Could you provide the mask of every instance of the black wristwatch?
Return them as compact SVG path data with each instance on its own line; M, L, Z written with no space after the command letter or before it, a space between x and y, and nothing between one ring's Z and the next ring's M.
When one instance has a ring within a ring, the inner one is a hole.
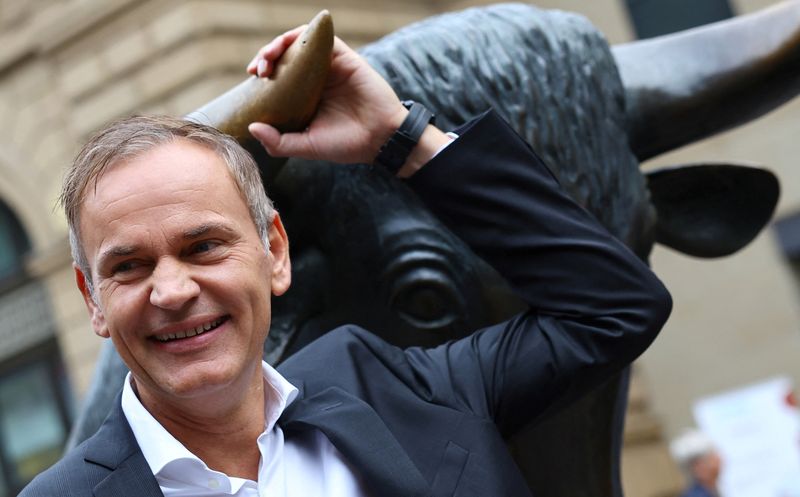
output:
M407 99L401 103L410 111L399 128L381 148L373 163L386 168L393 176L402 167L411 152L418 142L426 127L429 123L433 123L435 116L421 104Z

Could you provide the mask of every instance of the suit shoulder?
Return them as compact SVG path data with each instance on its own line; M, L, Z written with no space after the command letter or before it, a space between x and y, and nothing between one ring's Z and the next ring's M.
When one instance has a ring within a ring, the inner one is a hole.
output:
M349 367L370 362L376 360L393 362L401 359L403 354L402 350L390 344L374 334L356 325L346 325L336 328L310 343L283 362L277 368L282 374L303 377L305 373L310 373L309 368L313 367L318 374L320 368L328 368L335 371L344 366Z
M372 349L394 348L394 347L373 333L356 325L348 324L336 328L321 336L304 347L291 357L287 362L297 356L313 355L339 353L346 349L361 348Z
M94 486L108 474L107 469L85 462L86 441L70 451L60 460L48 469L36 476L20 493L18 497L51 497L56 495L66 497L92 497Z

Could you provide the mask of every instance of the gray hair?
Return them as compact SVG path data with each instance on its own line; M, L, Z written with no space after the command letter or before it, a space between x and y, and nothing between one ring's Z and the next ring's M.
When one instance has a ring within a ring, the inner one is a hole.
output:
M64 177L59 203L64 208L69 228L69 237L72 255L77 266L84 274L89 292L94 298L94 287L88 262L80 238L79 212L90 184L96 186L97 182L108 169L119 162L132 159L158 146L179 139L188 140L206 147L215 152L223 159L249 209L251 217L259 233L265 249L269 248L268 232L275 215L274 208L264 189L257 165L251 155L231 137L209 126L177 118L165 116L134 116L116 121L94 135L84 146L78 154Z
M691 468L695 461L704 456L714 453L716 450L714 443L707 435L700 431L695 429L687 429L671 441L669 446L670 452L673 458L680 467L687 475L692 476Z

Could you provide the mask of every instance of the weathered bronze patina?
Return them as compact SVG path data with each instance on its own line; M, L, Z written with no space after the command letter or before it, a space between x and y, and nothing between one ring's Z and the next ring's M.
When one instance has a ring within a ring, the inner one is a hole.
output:
M318 106L330 67L334 33L332 17L326 9L314 17L300 37L284 53L270 78L260 78L252 76L222 95L188 115L187 118L210 125L234 137L241 143L246 144L253 140L246 127L253 122L268 122L282 132L297 131L304 129L310 121Z

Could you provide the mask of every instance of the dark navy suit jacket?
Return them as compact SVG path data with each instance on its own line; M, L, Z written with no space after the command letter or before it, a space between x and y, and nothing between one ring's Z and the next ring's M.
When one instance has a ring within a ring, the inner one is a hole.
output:
M669 314L671 303L668 293L649 269L561 190L551 173L524 142L496 114L488 113L460 130L461 138L442 152L408 182L430 208L477 253L504 275L529 306L529 311L463 339L431 349L399 349L352 325L334 330L288 359L277 369L301 391L279 421L287 437L304 430L321 429L359 473L374 496L524 496L530 493L504 443L504 438L551 409L570 402L627 365L651 343ZM24 490L22 496L157 496L161 494L117 402L102 428Z

